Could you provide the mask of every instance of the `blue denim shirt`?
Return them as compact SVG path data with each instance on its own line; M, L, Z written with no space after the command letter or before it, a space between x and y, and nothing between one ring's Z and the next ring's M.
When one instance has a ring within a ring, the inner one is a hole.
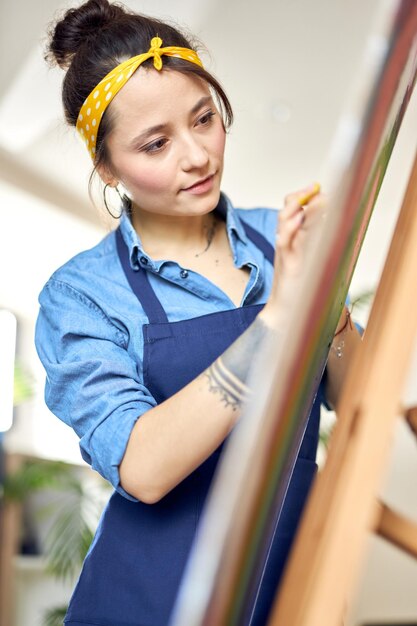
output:
M134 500L120 485L119 468L135 420L157 403L143 383L143 344L142 327L148 320L140 304L128 285L117 255L115 233L111 232L94 248L74 257L52 275L40 294L40 310L36 327L36 348L47 373L45 400L51 411L75 430L80 439L80 448L83 459L102 475L125 497ZM146 267L151 285L165 310L169 321L173 322L234 308L234 304L223 291L206 278L169 260L154 260L147 255L126 213L121 218L121 232L130 252L130 260L133 267ZM241 305L252 305L266 302L272 284L273 268L260 251L247 237L241 223L241 217L261 233L274 245L277 225L277 211L273 209L235 209L226 197L226 225L234 263L237 268L249 266L250 274Z

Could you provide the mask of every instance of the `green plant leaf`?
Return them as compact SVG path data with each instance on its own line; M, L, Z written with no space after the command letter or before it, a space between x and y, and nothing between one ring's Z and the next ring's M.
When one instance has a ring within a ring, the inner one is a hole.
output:
M21 501L35 492L48 491L48 503L37 509L37 515L53 519L44 544L46 564L46 570L58 579L64 580L73 579L80 569L89 548L105 501L110 490L108 483L103 480L86 490L82 481L79 477L79 470L68 463L37 459L24 462L22 466L12 474L7 476L4 486L4 499Z
M47 571L56 577L65 581L72 578L79 570L93 538L93 532L83 517L81 500L80 502L73 502L62 511L48 534L45 547L47 562Z
M45 554L47 561L47 571L59 579L65 581L74 577L79 571L87 553L93 538L97 522L102 510L102 500L89 490L87 494L80 482L76 481L69 485L59 506L59 513L49 531L45 541Z
M44 614L43 619L43 626L62 626L67 610L67 606L61 606L55 607L47 610Z
M18 362L15 363L14 378L14 392L13 403L15 407L28 399L33 395L33 382L30 377Z
M366 308L367 309L371 306L373 299L375 295L375 290L374 289L365 291L352 298L351 306L350 307L352 313L356 309L362 309Z
M24 462L22 466L15 472L6 476L4 483L4 488L3 495L5 499L16 501L21 501L30 493L50 488L62 489L64 485L67 486L74 480L70 465L57 461L35 460Z

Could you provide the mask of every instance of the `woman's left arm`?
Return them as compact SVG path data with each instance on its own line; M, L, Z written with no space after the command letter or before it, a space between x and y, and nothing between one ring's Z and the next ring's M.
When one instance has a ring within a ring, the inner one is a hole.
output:
M330 349L327 364L327 382L325 392L327 401L330 407L336 410L337 405L345 378L354 353L361 341L361 335L355 324L352 322L348 308L345 306L342 312Z

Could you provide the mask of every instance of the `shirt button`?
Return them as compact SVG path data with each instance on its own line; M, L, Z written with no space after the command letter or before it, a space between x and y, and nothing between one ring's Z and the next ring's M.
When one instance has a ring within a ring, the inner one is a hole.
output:
M141 258L140 256L140 261L143 265L147 265L148 263L148 259L146 257L142 256Z
M188 277L188 271L184 269L182 270L181 270L180 274L181 278L185 279L186 278Z

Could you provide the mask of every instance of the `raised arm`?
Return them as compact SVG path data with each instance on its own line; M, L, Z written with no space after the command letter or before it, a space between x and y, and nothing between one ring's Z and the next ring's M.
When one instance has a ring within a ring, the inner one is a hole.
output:
M126 491L141 500L150 503L156 502L201 464L223 441L240 417L241 405L249 392L247 382L252 362L261 342L270 334L281 331L281 318L295 278L298 274L303 262L303 251L308 231L308 220L300 207L300 200L305 196L307 189L286 197L284 209L280 212L275 264L275 276L270 297L265 307L249 327L208 369L169 399L142 415L133 428L120 469L121 484ZM309 203L307 214L312 216L321 206L322 198L317 196Z

